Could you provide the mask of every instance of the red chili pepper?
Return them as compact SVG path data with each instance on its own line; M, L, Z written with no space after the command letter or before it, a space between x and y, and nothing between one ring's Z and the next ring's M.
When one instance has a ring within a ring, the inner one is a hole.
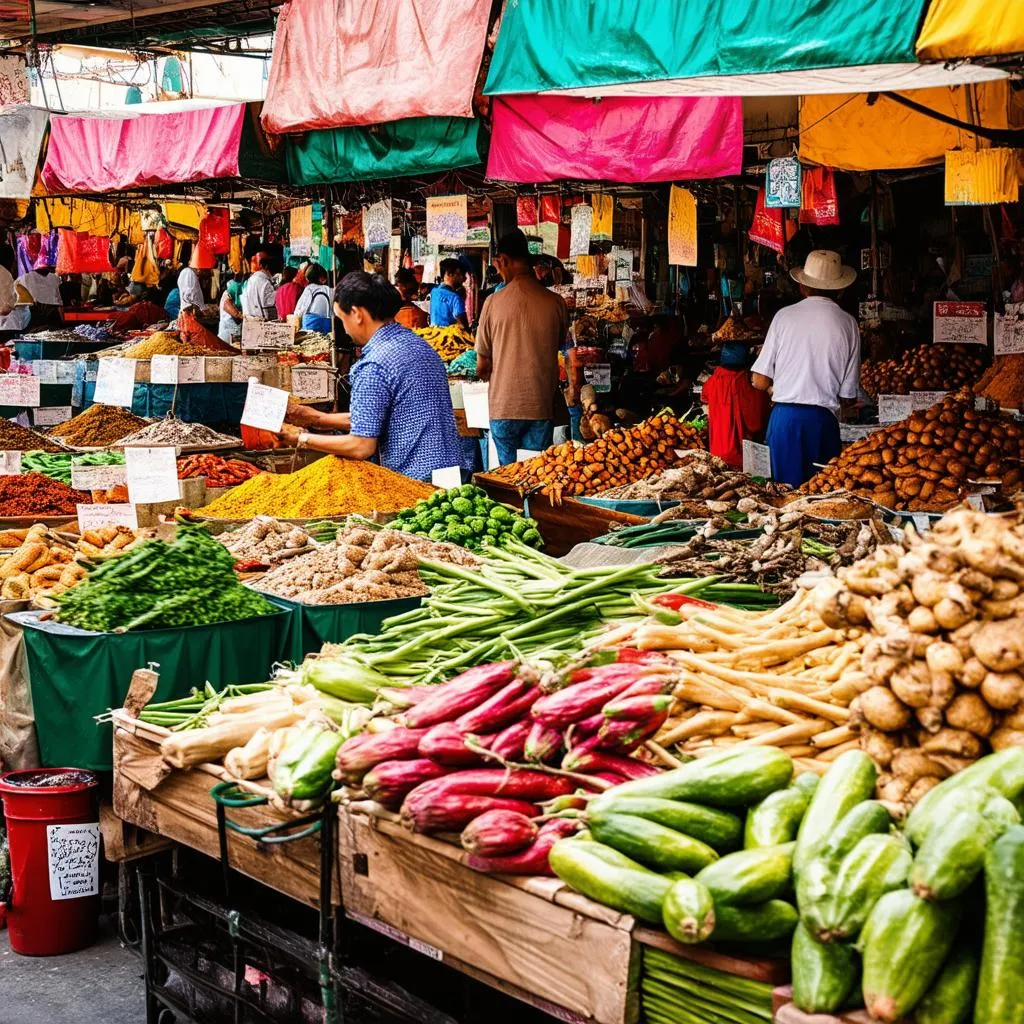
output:
M686 605L693 605L712 610L718 608L715 604L701 599L682 594L669 593L650 598L650 603L673 610L677 610Z

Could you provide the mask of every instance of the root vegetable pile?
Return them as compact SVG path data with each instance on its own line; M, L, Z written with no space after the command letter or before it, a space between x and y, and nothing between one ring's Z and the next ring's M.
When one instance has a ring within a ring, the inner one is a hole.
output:
M7 600L35 600L43 596L56 596L78 583L85 575L85 569L75 562L75 548L42 525L38 524L24 531L4 531L0 536L0 547L4 547L20 538L20 542L0 564L0 598Z
M210 453L187 456L179 459L177 465L179 479L205 477L208 487L228 487L244 482L262 471L253 464L240 459L226 459Z
M438 354L445 363L450 363L463 353L474 348L475 338L457 323L446 327L428 327L415 329L415 333L421 336Z
M874 398L879 394L906 394L916 391L938 391L955 390L965 385L972 385L982 375L985 364L982 346L925 343L912 349L897 358L878 361L866 360L861 367L861 383L865 391Z
M300 527L278 521L270 517L258 516L249 523L235 530L223 533L216 538L237 560L236 569L240 571L252 571L259 568L266 569L274 565L313 550L316 546L309 534Z

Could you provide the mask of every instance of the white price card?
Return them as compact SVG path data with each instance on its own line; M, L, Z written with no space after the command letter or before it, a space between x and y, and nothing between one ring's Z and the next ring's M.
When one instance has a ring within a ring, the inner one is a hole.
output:
M913 514L911 518L914 525L918 532L921 533L928 531L931 527L931 521L928 515L924 514Z
M32 373L39 378L41 384L49 385L58 383L57 374L57 362L53 360L32 360Z
M880 424L893 423L905 419L914 411L910 395L879 394L877 399L879 420Z
M295 324L284 321L269 321L251 317L244 317L240 341L243 349L288 349L294 344L297 328Z
M66 824L46 825L48 870L50 896L53 901L57 901L97 895L99 891L99 870L100 832L99 823Z
M967 504L978 511L985 512L985 507L982 493L969 494L966 499Z
M73 459L71 470L71 484L73 488L84 491L107 490L126 483L127 477L125 465L76 465Z
M151 382L155 384L192 384L205 383L205 356L154 355L151 362Z
M20 475L22 472L22 452L18 451L4 451L0 453L0 476L11 475Z
M168 502L179 500L180 486L177 474L176 448L166 447L129 447L125 449L127 484L130 502L137 504Z
M323 402L332 400L334 396L333 376L330 370L325 366L315 366L306 365L292 367L291 374L291 392L295 397L306 401Z
M947 391L919 391L910 393L912 408L915 411L928 409L940 403L947 395Z
M245 383L253 376L259 377L264 371L276 364L276 357L269 355L260 356L254 355L252 356L237 356L232 358L231 379L232 383Z
M452 488L461 486L462 482L461 470L459 466L453 466L432 471L432 477L431 482L436 487L447 490Z
M1005 310L1005 315L996 314L994 320L993 347L995 355L1024 354L1024 303L1007 303Z
M36 407L40 406L40 380L37 376L15 373L0 374L0 405Z
M852 443L865 437L879 429L879 425L873 424L852 424L840 423L839 427L841 443L846 444Z
M57 406L55 407L41 407L33 410L33 424L36 426L51 426L63 423L70 419L72 415L72 406Z
M75 380L75 364L73 360L55 361L55 383L60 384L73 384Z
M488 400L489 384L485 382L481 383L468 382L463 384L463 399L465 410L467 427L478 429L489 429L489 405Z
M83 504L76 505L79 529L80 533L106 526L126 526L132 529L138 529L138 521L136 507L132 504Z
M129 407L133 404L136 368L136 360L122 357L105 357L99 360L99 367L96 380L96 386L93 398L95 403L114 406Z
M593 386L596 392L611 392L611 363L584 364L583 373L585 382Z
M985 302L938 301L933 304L933 339L934 343L987 344L987 308Z
M516 454L516 461L521 462L537 456L541 454L541 452L536 450L524 449L518 448Z
M286 391L261 384L255 377L250 377L240 424L252 427L276 432L280 431L286 412L290 394Z
M771 469L770 450L768 446L744 439L742 443L743 463L743 472L753 476L761 477L767 479L771 479Z

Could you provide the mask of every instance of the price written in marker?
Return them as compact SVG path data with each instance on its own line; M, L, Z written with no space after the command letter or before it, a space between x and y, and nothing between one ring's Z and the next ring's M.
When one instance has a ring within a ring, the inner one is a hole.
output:
M33 411L33 423L37 426L51 426L63 423L70 419L72 415L72 406L58 406L54 407L38 408Z
M133 405L136 367L136 360L117 357L106 357L99 360L94 401L98 404L126 407Z
M744 439L742 443L743 455L743 471L748 475L771 479L771 467L770 450L768 446Z
M0 374L0 405L38 407L40 403L40 377L14 373Z
M80 504L76 506L79 529L81 533L106 526L124 526L134 529L138 529L138 521L136 508L134 504Z
M294 366L291 371L291 392L297 398L308 401L321 402L329 401L334 398L333 377L329 369L324 367L308 366Z
M205 382L205 357L199 356L154 355L151 361L151 382L155 384L199 384Z
M108 490L126 483L126 467L122 465L109 465L99 466L77 465L73 461L71 469L72 487L76 489L85 491L100 490Z
M286 391L261 384L255 377L250 377L248 384L248 389L241 419L243 425L275 432L280 431L287 409L290 394Z
M180 486L177 475L175 447L130 447L125 449L127 486L130 500L133 504L140 504L176 501L180 495Z

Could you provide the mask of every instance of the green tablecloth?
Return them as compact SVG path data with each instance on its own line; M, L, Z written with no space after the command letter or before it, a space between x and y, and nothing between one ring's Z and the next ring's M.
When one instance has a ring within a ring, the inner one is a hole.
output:
M112 727L94 722L94 717L122 704L134 670L155 662L160 679L154 700L161 701L186 695L191 688L208 681L218 689L230 683L249 683L267 680L273 663L287 657L286 639L292 612L283 608L277 613L245 620L189 628L98 634L39 619L41 612L16 612L6 617L23 628L41 762L45 766L65 766L104 771L112 770Z

